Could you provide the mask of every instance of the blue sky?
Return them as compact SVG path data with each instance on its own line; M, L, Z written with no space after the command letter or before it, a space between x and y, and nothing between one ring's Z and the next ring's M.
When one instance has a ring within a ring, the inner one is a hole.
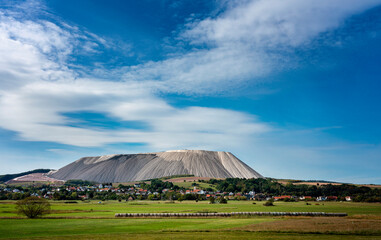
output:
M173 149L201 149L231 152L263 175L276 178L317 179L358 183L381 183L381 113L380 109L381 69L381 0L340 0L314 1L310 0L158 1L149 0L133 1L97 1L52 0L48 1L1 1L0 9L0 174L19 172L39 168L59 168L81 157L107 154L163 151Z

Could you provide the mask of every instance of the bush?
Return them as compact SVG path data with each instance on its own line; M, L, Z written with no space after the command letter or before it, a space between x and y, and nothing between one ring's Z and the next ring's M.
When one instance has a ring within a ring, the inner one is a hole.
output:
M210 204L214 204L215 203L215 199L212 195L209 199Z
M220 197L219 199L219 203L222 204L227 204L227 200L223 197Z
M41 216L50 212L50 204L46 199L40 198L33 196L26 198L15 203L17 204L16 208L19 214L25 215L29 218L36 218Z
M262 205L267 206L274 206L273 201L273 199L271 199L267 201Z
M284 201L287 202L294 202L297 201L293 198L285 198Z

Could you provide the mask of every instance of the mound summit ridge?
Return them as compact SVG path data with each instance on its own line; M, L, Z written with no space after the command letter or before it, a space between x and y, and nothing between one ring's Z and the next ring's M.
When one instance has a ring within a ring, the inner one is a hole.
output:
M197 150L170 150L170 151L151 153L127 154L121 154L92 157L83 157L76 161L71 163L56 171L49 173L50 177L62 180L79 179L100 182L123 182L143 180L158 178L166 176L191 174L200 177L225 178L262 178L264 177L229 152Z

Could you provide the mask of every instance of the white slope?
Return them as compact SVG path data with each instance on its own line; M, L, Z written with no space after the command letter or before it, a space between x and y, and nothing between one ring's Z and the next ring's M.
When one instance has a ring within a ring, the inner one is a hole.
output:
M78 179L100 182L125 182L158 178L166 176L190 174L200 177L225 178L233 177L234 178L264 178L260 174L255 171L237 158L232 154L228 152L221 152L198 150L171 150L171 151L152 153L111 155L95 157L84 157L50 174L54 178L63 180Z

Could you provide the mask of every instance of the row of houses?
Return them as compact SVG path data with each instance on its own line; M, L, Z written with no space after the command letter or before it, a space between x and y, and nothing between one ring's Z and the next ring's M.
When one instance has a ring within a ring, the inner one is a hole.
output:
M275 196L271 198L276 201L289 199L300 200L305 201L303 200L318 201L337 201L339 197L335 196L321 196L317 197L307 196L299 196L284 195L280 196ZM351 196L346 196L345 199L347 201L352 201L352 200ZM268 200L271 199L270 197Z
M251 200L268 200L272 199L275 201L282 201L292 199L296 201L302 200L301 201L307 200L314 201L337 201L339 197L335 196L321 196L317 197L307 196L293 196L289 195L275 196L268 196L260 193L256 193L253 191L246 193L221 192L219 191L206 191L195 187L192 189L175 191L170 189L163 189L161 193L175 192L183 195L186 194L195 194L205 196L206 200L212 197L216 198L223 197L230 200L237 199L242 200L246 199ZM76 186L58 187L52 188L48 190L43 188L39 189L40 192L44 192L43 197L48 198L52 198L55 192L59 192L65 190L69 192L77 192L82 194L77 196L83 198L87 198L87 195L82 193L92 192L108 192L115 193L119 195L146 196L153 194L154 195L159 195L160 193L156 191L151 192L150 190L140 188L140 185L136 184L132 187L126 188L122 188L114 187L111 185L106 185L98 184L100 185L88 186ZM5 189L0 189L0 191L18 193L24 193L24 191L16 188L3 188ZM352 201L351 196L346 196L345 199L347 201ZM37 192L32 194L38 196Z

